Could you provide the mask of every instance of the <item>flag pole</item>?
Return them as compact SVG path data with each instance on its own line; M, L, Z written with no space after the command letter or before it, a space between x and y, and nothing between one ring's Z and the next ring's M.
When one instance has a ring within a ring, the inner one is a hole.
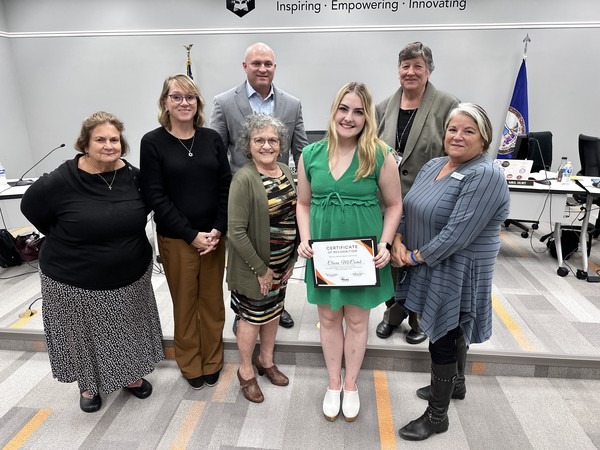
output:
M501 141L497 155L497 159L512 159L518 156L514 153L517 137L521 134L527 134L529 131L529 113L527 87L527 73L526 66L527 50L528 44L531 40L528 35L523 39L524 49L521 64L517 75L511 100L509 106L504 125Z
M528 33L524 39L523 38L524 46L523 59L526 59L527 57L527 51L528 43L531 42L531 38L530 40Z
M192 79L193 79L192 72L192 68L191 55L190 55L193 44L188 44L190 45L183 45L187 52L186 69L186 74Z

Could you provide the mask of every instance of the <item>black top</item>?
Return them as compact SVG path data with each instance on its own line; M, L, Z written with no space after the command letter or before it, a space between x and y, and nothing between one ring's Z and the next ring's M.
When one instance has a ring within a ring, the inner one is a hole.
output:
M416 115L417 109L409 110L399 109L396 136L396 143L395 148L399 155L402 156L404 151L411 128L414 121L414 116Z
M31 223L47 237L40 251L39 263L43 274L63 283L90 290L115 289L133 283L145 273L152 258L152 250L145 232L148 210L143 201L139 187L139 170L125 161L125 166L113 173L91 174L78 168L78 160L83 155L78 155L73 159L65 162L49 174L44 175L28 188L21 201L21 210ZM113 179L115 175L111 191L107 185Z
M166 130L161 127L147 133L141 140L140 165L143 191L147 203L153 211L158 233L162 236L185 240L189 245L196 237L198 232L209 232L214 228L225 234L227 229L227 204L231 173L225 147L219 134L210 128L200 128L196 130L192 148L192 139L181 142ZM188 155L190 147L193 157Z

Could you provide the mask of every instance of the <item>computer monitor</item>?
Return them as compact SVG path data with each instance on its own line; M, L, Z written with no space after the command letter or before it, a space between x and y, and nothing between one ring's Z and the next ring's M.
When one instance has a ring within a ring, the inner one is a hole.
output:
M534 161L533 165L532 172L537 172L545 170L550 170L552 161L552 133L548 131L542 131L538 132L531 132L527 134L522 134L518 135L513 152L514 158L522 160L527 159Z
M513 152L514 158L512 159L516 159L523 160L528 159L529 153L529 139L527 134L518 134Z

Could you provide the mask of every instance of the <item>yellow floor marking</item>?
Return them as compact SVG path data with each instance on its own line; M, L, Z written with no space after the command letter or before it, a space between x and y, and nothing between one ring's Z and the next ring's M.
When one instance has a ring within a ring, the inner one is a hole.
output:
M17 449L23 446L25 443L31 436L39 427L52 413L52 409L46 408L38 411L29 421L8 443L2 450L8 450Z
M9 328L14 329L21 328L25 325L34 317L37 312L36 313L32 315L27 317L21 318L9 326Z
M510 247L510 250L520 257L525 258L529 257L528 250L521 247L510 238L508 236L505 231L500 231L501 245L503 247Z
M390 398L386 372L381 370L374 370L374 378L379 426L380 435L381 449L397 449L396 438L392 415Z
M471 371L470 373L474 375L484 375L486 371L487 366L486 363L478 362L472 362L471 367Z
M224 402L231 386L233 382L237 383L237 365L228 363L223 366L221 371L218 383L214 388L208 388L213 390L213 394L210 401L220 403Z
M500 318L503 323L513 336L523 351L534 351L534 347L525 336L519 327L506 310L496 295L492 294L492 302L493 308L496 313Z
M171 447L172 450L186 449L189 445L189 443L203 412L205 405L205 401L200 401L196 402L193 402L189 409L187 414L180 427L176 437Z

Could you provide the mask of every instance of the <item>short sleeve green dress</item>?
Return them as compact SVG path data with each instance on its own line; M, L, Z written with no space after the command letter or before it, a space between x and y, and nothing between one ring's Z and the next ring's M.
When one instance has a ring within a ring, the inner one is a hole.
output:
M358 156L356 152L348 169L338 180L334 179L329 170L327 140L321 140L303 149L302 156L306 175L311 187L312 195L310 207L310 229L312 239L327 239L368 236L377 236L378 243L381 236L383 221L377 193L379 174L385 158L382 152L377 153L375 172L369 176L356 181L354 179L358 164ZM373 308L392 297L394 290L389 263L380 272L380 285L376 287L346 288L314 288L312 260L307 261L305 278L309 303L329 305L334 310L338 310L345 305L354 305L367 309Z

